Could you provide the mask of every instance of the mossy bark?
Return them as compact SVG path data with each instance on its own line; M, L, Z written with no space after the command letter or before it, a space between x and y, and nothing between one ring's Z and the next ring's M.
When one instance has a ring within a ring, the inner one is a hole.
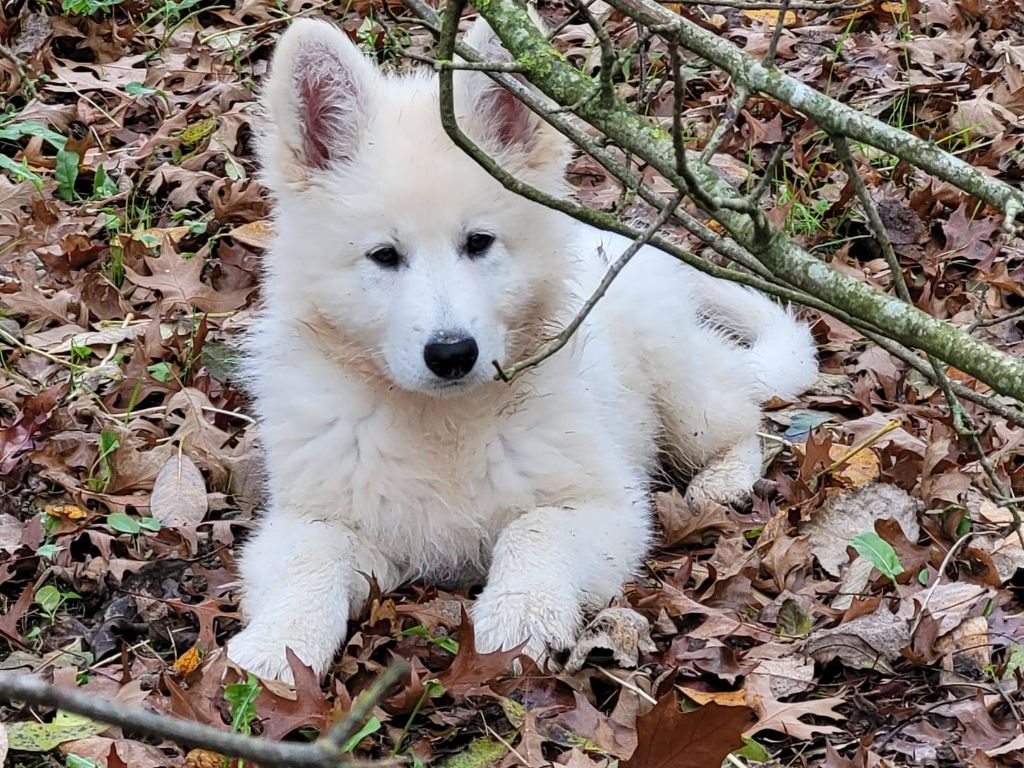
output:
M738 243L751 252L775 277L885 331L893 339L926 352L974 376L998 392L1024 402L1024 362L974 338L964 332L870 286L833 269L791 241L782 231L773 228L766 238L748 214L720 207L714 215ZM723 39L687 24L685 32L678 27L681 18L646 0L611 0L611 4L662 30L671 25L680 42L755 88L796 106L825 128L880 147L939 176L1007 213L1010 220L1024 210L1024 194L986 175L932 145L861 114L772 69L767 69ZM624 102L598 99L598 83L572 66L553 48L517 0L478 0L474 3L526 74L528 80L560 105L575 105L577 114L622 146L640 156L670 180L680 182L670 135L655 124L633 112ZM689 165L704 189L719 199L737 198L738 193L693 155Z

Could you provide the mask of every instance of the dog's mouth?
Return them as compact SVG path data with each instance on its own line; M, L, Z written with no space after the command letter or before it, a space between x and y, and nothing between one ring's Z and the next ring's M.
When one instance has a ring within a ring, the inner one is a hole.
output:
M489 377L481 376L475 371L463 378L451 380L436 379L420 390L425 393L441 399L456 397L479 391L481 387L486 386L490 381Z

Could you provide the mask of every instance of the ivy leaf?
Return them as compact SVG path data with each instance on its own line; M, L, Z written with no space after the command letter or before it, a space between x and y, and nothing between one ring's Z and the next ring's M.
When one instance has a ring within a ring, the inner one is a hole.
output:
M139 521L122 512L119 512L108 515L105 522L116 531L123 533L133 534L137 534L141 532L142 526Z
M78 175L79 154L75 152L61 149L57 153L55 176L58 183L57 194L65 200L70 202L76 198L75 185Z
M35 595L35 603L39 605L42 610L47 613L52 613L59 607L61 600L61 593L57 588L51 585L47 585L40 588Z
M895 579L904 569L894 548L874 531L865 531L858 534L852 539L851 544L859 554L867 559L884 575L891 579Z
M43 185L43 179L28 168L25 162L20 163L7 155L0 154L0 169L4 169L10 172L14 177L16 181L31 181L37 190L41 190Z

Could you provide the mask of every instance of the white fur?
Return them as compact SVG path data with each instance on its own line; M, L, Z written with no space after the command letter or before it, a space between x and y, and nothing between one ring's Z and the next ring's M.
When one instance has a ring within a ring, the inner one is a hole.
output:
M572 644L587 609L607 604L639 564L651 540L648 485L662 449L696 474L690 493L726 501L744 496L761 471L756 435L762 398L773 392L793 395L815 376L814 349L807 329L758 293L711 280L648 248L637 255L566 348L510 385L493 380L492 359L507 365L530 352L567 321L625 243L509 193L450 142L439 124L436 81L431 76L386 77L369 64L338 30L319 22L297 21L280 41L266 95L271 127L263 153L268 180L277 198L276 240L266 263L266 307L251 337L249 371L267 457L270 506L241 560L247 626L228 646L232 659L264 677L289 678L285 646L323 674L345 636L347 617L363 607L371 574L385 591L412 577L466 583L487 579L473 612L478 648L491 650L520 644L534 657ZM507 101L483 74L459 73L457 106L465 129L525 181L562 195L567 149L558 136ZM435 333L455 329L473 334L481 355L468 377L446 387L423 363L423 346ZM488 254L470 260L459 249L467 233L481 229L496 236ZM365 255L380 244L396 244L407 260L398 270L381 268Z

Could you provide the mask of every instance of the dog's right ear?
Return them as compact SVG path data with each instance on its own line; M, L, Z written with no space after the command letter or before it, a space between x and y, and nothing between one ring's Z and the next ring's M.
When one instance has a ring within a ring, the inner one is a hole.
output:
M278 42L272 61L270 78L265 91L265 105L272 124L272 135L265 162L271 174L289 183L303 182L312 172L340 168L352 160L365 137L369 113L369 100L374 85L380 76L375 67L339 29L326 22L301 19L295 21Z

